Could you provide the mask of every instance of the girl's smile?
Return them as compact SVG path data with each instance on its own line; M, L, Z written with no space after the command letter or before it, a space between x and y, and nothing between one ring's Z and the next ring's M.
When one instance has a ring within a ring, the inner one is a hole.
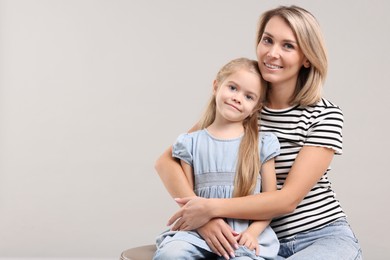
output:
M258 75L244 70L240 70L227 77L224 81L219 83L215 83L214 89L217 109L216 114L216 122L222 123L223 122L238 122L242 125L242 121L254 112L254 108L257 106L260 96L261 83Z

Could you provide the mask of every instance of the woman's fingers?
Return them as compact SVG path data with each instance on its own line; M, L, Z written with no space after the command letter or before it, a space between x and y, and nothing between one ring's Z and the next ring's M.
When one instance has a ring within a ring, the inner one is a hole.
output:
M183 198L176 198L174 199L177 203L181 205L185 205L186 203L192 199L197 198L195 197L187 197Z
M234 252L235 249L238 249L238 246L236 238L239 234L233 230L232 230L230 226L227 226L231 229L226 228L221 230L223 231L222 232L224 240L222 240L222 245L223 243L224 248L230 252Z
M229 243L227 241L223 236L218 236L220 237L212 237L211 241L216 251L214 252L218 252L218 254L222 256L226 259L229 259L229 255L232 257L234 258L234 252L231 248ZM228 253L229 251L229 254Z
M218 218L212 220L197 230L200 235L204 238L206 242L212 250L212 251L220 256L224 256L224 258L229 258L229 254L232 258L234 256L234 252L238 247L235 237L238 234L222 219Z
M182 208L176 212L168 221L167 226L169 226L173 224L174 223L183 216L183 208ZM195 198L197 198L196 196L194 197L176 198L174 199L177 203L183 207L186 203ZM179 227L179 225L175 225L173 230L181 230L177 227Z
M179 210L173 215L172 216L168 221L167 226L169 226L173 224L174 223L176 224L173 226L177 228L172 230L179 230L177 229L178 223L176 223L180 221L176 221L181 218L183 213L181 209Z

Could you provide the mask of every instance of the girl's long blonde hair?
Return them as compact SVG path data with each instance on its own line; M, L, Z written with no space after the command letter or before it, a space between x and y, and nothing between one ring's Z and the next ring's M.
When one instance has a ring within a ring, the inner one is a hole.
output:
M243 121L244 133L240 144L235 178L234 183L234 197L244 196L252 194L256 185L258 175L260 172L261 165L259 153L258 139L259 137L258 115L257 111L261 109L264 93L260 93L260 98L254 110L254 112ZM263 92L265 83L260 74L257 61L244 58L239 58L231 61L221 68L216 77L216 83L218 88L220 87L224 80L232 74L241 69L247 70L259 76L261 80L261 92ZM203 129L208 127L214 122L216 113L216 98L213 94L200 122L200 128Z
M297 6L282 6L270 10L262 14L259 20L256 43L256 47L257 47L262 38L266 26L269 20L275 16L281 17L288 25L294 33L297 40L298 45L302 51L305 57L309 60L310 64L309 68L302 67L299 73L294 95L290 101L292 105L298 104L303 106L312 105L319 101L322 95L322 87L326 77L328 61L326 49L320 27L314 16L306 10ZM271 87L267 83L266 88Z

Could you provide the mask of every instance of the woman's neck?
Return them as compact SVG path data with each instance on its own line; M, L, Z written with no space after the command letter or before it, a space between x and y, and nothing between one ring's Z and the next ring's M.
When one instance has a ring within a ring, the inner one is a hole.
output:
M287 108L291 106L291 96L292 98L294 92L294 88L282 86L271 86L269 90L268 89L268 94L266 106L272 109L282 109Z

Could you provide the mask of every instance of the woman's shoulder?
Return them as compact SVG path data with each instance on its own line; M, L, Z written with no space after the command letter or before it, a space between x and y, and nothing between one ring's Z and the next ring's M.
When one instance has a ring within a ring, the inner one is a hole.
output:
M325 98L321 98L321 100L320 100L315 104L311 107L314 107L326 109L335 109L341 111L341 108L333 102L332 102L329 100Z
M342 117L343 113L340 107L334 103L325 98L321 98L319 101L311 105L305 106L299 106L294 109L294 111L291 111L291 115L308 117L315 116L313 117L318 117L319 115L336 114Z

